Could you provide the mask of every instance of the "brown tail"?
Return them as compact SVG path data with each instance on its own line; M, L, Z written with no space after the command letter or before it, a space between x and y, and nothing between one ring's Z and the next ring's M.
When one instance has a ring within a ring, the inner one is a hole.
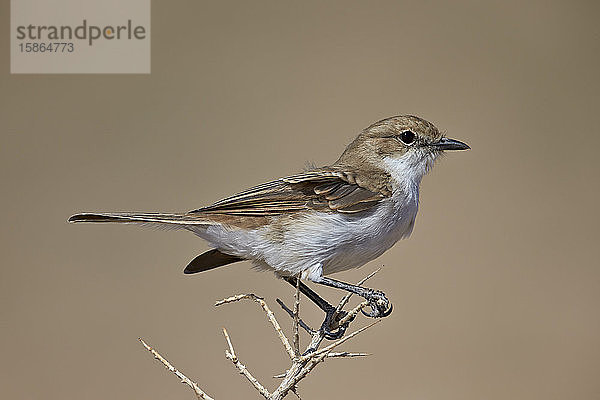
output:
M187 214L180 214L146 213L82 213L71 216L67 221L72 223L85 222L93 222L98 223L105 222L128 223L155 224L164 224L177 226L204 225L209 223L199 215Z

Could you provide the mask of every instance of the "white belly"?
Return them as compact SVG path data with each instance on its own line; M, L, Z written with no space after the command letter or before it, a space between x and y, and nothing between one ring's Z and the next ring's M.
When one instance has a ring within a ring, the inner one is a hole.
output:
M283 229L267 226L252 230L229 229L216 225L199 229L196 233L226 253L252 260L258 268L274 270L281 275L298 274L309 279L361 266L379 256L399 240L411 234L418 208L419 187L421 179L435 161L435 154L424 157L413 150L398 158L390 157L383 160L386 170L390 174L394 188L394 194L389 198L383 200L371 210L356 214L344 214L332 212L318 212L308 213L290 223L283 224Z
M303 271L306 277L322 274L326 275L361 266L379 256L391 247L399 240L410 235L412 231L417 211L418 203L416 198L411 201L390 198L384 202L373 212L368 215L354 215L331 213L320 213L307 218L300 224L289 232L283 245L283 253L277 254L272 260L279 264L279 268L294 273ZM286 254L292 254L291 259ZM278 263L280 258L284 263Z
M418 193L411 195L400 194L384 200L373 211L357 214L347 214L320 212L308 214L286 225L284 230L275 234L270 226L248 231L236 229L227 229L217 224L195 232L200 236L222 250L230 254L253 260L255 265L262 269L272 269L282 275L293 275L301 273L305 279L333 273L361 266L379 256L399 240L411 234L418 207Z

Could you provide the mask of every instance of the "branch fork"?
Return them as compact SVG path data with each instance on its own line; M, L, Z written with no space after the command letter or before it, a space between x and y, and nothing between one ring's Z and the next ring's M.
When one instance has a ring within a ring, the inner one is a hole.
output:
M254 294L241 294L229 297L216 302L215 306L232 303L244 300L250 300L256 303L261 307L280 340L286 353L291 361L291 366L282 374L274 376L282 379L279 385L271 392L252 375L247 368L239 359L234 349L229 333L223 327L223 332L227 345L225 356L264 398L268 400L281 400L291 392L299 398L296 385L303 379L320 363L327 358L357 358L368 356L368 353L344 352L334 352L337 347L368 329L382 320L378 320L355 331L320 349L325 336L321 330L314 330L310 328L299 318L300 302L300 296L299 285L297 285L294 300L293 311L278 299L279 305L293 318L292 333L293 331L292 342L287 338L275 316L265 301L260 297ZM139 338L143 346L168 370L179 378L182 383L190 387L199 400L214 400L194 382L176 368L153 348L148 345L143 339ZM369 305L368 301L363 301L340 318L338 322L340 326L353 322L360 311ZM300 352L300 338L299 331L300 327L307 331L311 337L309 343L304 350ZM352 295L349 293L341 299L336 308L336 313L340 316ZM370 274L358 283L359 286L377 273L379 269Z

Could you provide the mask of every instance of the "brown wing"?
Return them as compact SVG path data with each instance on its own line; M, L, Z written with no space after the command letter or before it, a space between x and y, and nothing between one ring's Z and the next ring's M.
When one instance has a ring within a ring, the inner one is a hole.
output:
M316 210L345 213L355 213L367 210L389 195L376 191L372 191L358 185L355 179L342 172L317 170L282 178L256 186L250 189L217 202L210 206L191 211L191 213L238 215L243 216L265 216L299 212L305 210Z

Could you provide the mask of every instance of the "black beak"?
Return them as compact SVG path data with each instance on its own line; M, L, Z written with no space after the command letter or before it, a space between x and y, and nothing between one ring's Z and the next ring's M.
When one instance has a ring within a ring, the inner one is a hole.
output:
M441 140L436 143L433 143L432 146L433 147L440 150L465 150L470 149L470 146L460 141L453 139L446 138L442 138Z

